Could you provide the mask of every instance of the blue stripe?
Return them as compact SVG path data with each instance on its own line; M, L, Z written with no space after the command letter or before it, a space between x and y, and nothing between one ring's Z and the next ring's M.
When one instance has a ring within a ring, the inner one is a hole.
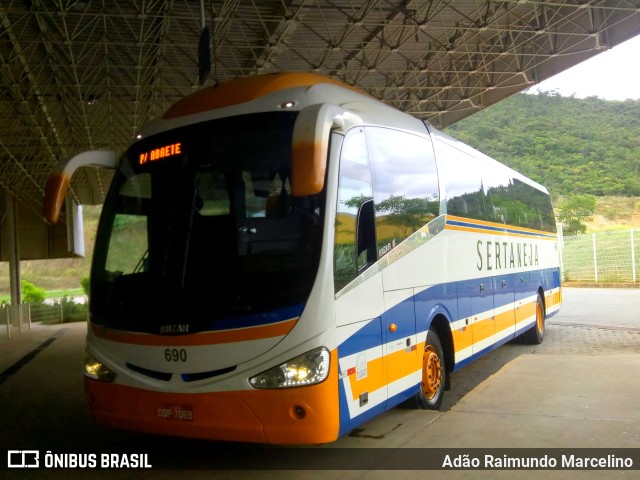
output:
M281 308L271 311L262 313L245 315L236 317L212 321L203 331L218 331L242 328L261 326L278 323L286 320L290 320L300 316L304 308L304 304L295 305Z
M380 320L380 316L369 321L363 323L363 327L359 329L356 333L339 345L338 350L338 356L341 358L370 349L370 348L381 347L382 335L382 330Z

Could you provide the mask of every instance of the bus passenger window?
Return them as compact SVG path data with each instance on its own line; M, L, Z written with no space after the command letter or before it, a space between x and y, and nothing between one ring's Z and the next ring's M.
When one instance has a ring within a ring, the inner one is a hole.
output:
M437 172L432 142L425 137L385 128L371 127L367 129L367 141L370 146L373 176L378 258L384 256L439 215L439 193Z
M515 219L513 223L519 226L556 233L556 229L555 220L549 196L537 189L519 179L513 178L511 185L511 196L513 199L514 210L518 206L517 215L514 215Z
M335 292L339 291L356 278L359 272L365 269L371 260L369 250L363 247L361 252L357 252L357 227L358 213L363 209L363 205L370 201L373 197L367 149L364 133L360 128L347 134L342 147L340 163L339 186L335 224L334 271Z
M441 150L440 157L443 159L441 163L446 172L445 179L445 187L447 203L447 214L452 215L504 224L509 223L512 212L513 201L510 184L511 180L508 170L502 167L497 167L443 142L440 146Z
M481 220L490 220L487 213L486 176L487 168L482 162L451 146L444 144L440 147L444 150L440 155L442 165L446 172L445 177L445 187L447 203L447 214Z

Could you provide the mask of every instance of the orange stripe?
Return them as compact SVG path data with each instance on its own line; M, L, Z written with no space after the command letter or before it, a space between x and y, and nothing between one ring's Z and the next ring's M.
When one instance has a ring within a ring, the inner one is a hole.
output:
M500 313L492 317L487 317L479 321L475 321L466 328L465 331L457 330L452 331L454 346L454 351L457 353L465 349L507 329L513 328L515 324L514 313L514 308L505 312ZM474 316L474 321L479 316ZM525 307L520 307L521 310Z
M534 300L524 303L518 307L517 314L516 312L518 322L531 317L535 315L536 311L536 302L537 301Z
M389 384L422 369L422 353L424 350L424 342L417 344L416 348L411 350L407 349L399 350L388 355L387 358L389 363L387 383Z
M372 392L380 389L417 371L421 370L422 366L422 357L421 355L424 350L425 343L421 342L412 350L402 349L382 357L370 360L367 364L367 377L356 381L356 373L349 375L349 379L353 400L358 399L361 393L368 392Z
M456 353L472 346L473 344L473 338L472 334L473 328L472 324L466 326L465 330L459 329L452 331L454 350Z
M189 346L208 345L255 340L287 335L294 327L298 319L296 318L290 320L268 325L224 331L210 332L205 332L193 334L172 336L127 332L105 329L92 324L92 328L96 337L115 342L138 345L159 346Z
M367 376L357 381L355 371L349 378L353 400L359 399L360 394L367 392L373 392L383 387L387 384L385 370L385 357L378 357L367 362Z
M552 306L556 305L560 305L562 302L562 295L561 290L560 290L556 292L548 295L546 295L546 299L547 303L546 305L547 309Z
M488 338L493 334L499 335L501 331L514 327L514 309L496 315L494 320L490 317L478 321L468 326L465 331L457 330L452 331L454 346L454 351L457 353L471 346ZM515 311L516 316L515 323L535 315L535 301L530 301L519 305Z
M554 237L532 237L531 235L500 231L489 231L480 227L475 228L471 227L464 227L453 225L448 225L448 223L445 227L446 230L452 230L486 234L493 235L507 236L524 238L536 240L550 240L554 241L557 239ZM506 226L505 226L503 224L503 228L511 228ZM549 233L545 234L549 236Z
M474 322L472 326L473 343L476 344L494 335L495 331L495 322L493 317L488 317Z
M519 230L524 232L528 232L535 233L548 236L554 234L552 232L537 230L508 224L504 224L460 217L455 216L447 215L447 220L457 221L491 227L500 228L508 228L514 230Z
M497 314L495 317L495 323L494 330L496 334L506 329L511 328L513 329L515 325L515 309L511 309L511 310Z

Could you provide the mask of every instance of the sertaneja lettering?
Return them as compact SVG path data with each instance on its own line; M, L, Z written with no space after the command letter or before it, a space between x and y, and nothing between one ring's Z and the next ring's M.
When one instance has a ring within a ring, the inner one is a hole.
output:
M476 266L479 271L486 270L488 271L520 268L539 265L539 260L538 245L534 243L503 241L489 241L477 240L477 261Z

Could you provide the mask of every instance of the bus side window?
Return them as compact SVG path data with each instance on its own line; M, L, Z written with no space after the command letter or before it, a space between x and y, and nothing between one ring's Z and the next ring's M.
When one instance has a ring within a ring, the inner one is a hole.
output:
M439 215L439 197L438 178L433 147L431 140L415 134L379 127L367 127L366 131L368 144L370 148L374 188L375 216L378 257L382 257L390 252L404 241Z
M518 219L516 225L534 229L556 233L555 221L549 196L518 179L514 178L511 185L512 195L515 200L521 207L522 212Z
M489 170L482 161L470 156L466 153L446 144L441 144L442 152L440 156L443 160L442 164L447 172L445 176L445 189L447 196L447 214L481 220L493 220L494 213L487 197L487 174Z
M354 129L346 135L341 150L339 180L335 227L334 258L334 280L335 292L339 291L353 280L375 260L375 233L371 227L372 220L367 219L373 216L373 194L367 147L364 133L362 129Z

